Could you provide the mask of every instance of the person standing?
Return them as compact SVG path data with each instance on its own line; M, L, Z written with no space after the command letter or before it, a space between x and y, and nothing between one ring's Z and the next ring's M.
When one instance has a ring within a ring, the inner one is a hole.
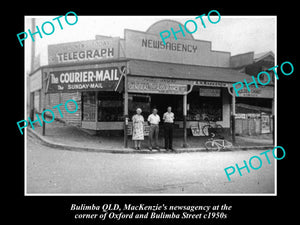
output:
M155 107L153 110L153 113L148 116L148 119L147 119L150 124L149 141L149 150L152 151L152 147L154 147L158 150L160 150L158 145L158 141L159 127L160 117L157 113L157 109ZM153 143L153 139L154 141L154 146Z
M163 116L164 124L164 134L165 144L165 148L168 152L168 150L174 151L172 144L173 144L173 126L175 117L174 116L174 112L173 114L172 109L170 106L167 108L167 112L165 112Z
M136 109L136 114L132 117L133 129L132 135L132 139L134 142L135 148L136 150L140 150L141 148L141 141L144 140L144 118L141 114L142 112L143 111L139 108Z

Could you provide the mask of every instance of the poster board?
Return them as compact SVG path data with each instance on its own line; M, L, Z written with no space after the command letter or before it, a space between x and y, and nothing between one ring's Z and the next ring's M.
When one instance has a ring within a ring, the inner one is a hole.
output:
M271 116L262 114L261 117L261 133L263 134L267 133L271 133L271 130L270 117Z
M198 125L199 126L193 125L190 127L192 132L192 135L195 136L205 136L202 130L203 126L203 124L202 126L199 122Z
M132 134L133 127L132 122L128 122L127 129L127 135L129 136L133 135ZM150 126L146 123L148 122L144 122L144 136L149 136L150 128Z

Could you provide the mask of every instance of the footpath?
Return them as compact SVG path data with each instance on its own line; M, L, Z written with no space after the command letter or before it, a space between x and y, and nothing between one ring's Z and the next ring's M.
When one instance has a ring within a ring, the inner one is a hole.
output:
M159 146L161 147L160 151L155 150L151 151L148 150L148 138L146 137L142 144L142 150L137 150L133 149L133 143L129 135L128 142L128 148L124 148L124 140L123 136L101 135L92 135L77 127L64 124L65 123L55 121L47 125L46 123L45 136L42 135L42 127L36 126L34 130L31 128L26 128L27 136L37 138L40 143L46 146L58 149L77 151L104 152L109 153L150 153L148 154L157 153L176 153L193 152L206 151L204 144L207 141L208 137L194 137L188 136L187 141L188 147L184 148L182 145L183 141L183 137L174 137L173 142L174 152L168 152L163 148L164 144L164 141L162 137L159 138ZM249 150L247 149L256 150L271 149L274 147L271 135L260 135L258 136L248 136L244 137L238 136L236 138L236 144L230 148L231 151L242 150ZM229 137L225 139L231 141Z

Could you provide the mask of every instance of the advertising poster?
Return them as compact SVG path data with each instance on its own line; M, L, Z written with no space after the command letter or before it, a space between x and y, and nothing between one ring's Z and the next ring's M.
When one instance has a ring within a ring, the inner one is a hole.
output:
M8 124L15 127L15 145L3 148L4 152L9 151L12 157L3 157L4 161L12 160L7 173L12 182L3 179L3 186L10 186L11 192L4 208L3 219L34 225L48 224L83 225L96 224L254 224L296 223L299 206L297 199L297 162L299 153L296 143L297 116L290 116L295 110L299 96L297 85L297 30L296 5L286 4L289 8L276 4L266 7L251 2L246 8L223 8L213 4L209 7L189 7L191 12L172 11L170 5L148 4L160 9L158 15L140 12L131 14L115 1L112 7L87 4L91 11L69 5L66 10L50 7L51 11L46 13L44 9L34 9L27 3L16 12L15 25L9 32L14 35L14 75L16 82L16 100L14 121ZM204 128L209 131L219 131L204 133Z
M270 133L271 128L270 119L269 115L261 115L262 125L261 125L262 127L262 131L260 132L265 133Z
M48 93L63 92L86 91L98 90L107 91L112 91L116 90L118 84L121 77L119 70L119 68L115 67L111 67L107 68L103 68L86 70L87 69L78 70L60 71L50 72L49 74Z

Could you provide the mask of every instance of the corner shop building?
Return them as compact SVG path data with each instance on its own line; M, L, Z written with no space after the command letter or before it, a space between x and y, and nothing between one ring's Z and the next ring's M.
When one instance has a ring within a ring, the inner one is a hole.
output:
M95 40L91 40L53 45L48 45L48 65L39 68L31 73L29 85L30 95L30 110L39 113L45 108L51 108L70 99L76 100L79 107L78 111L73 114L64 113L63 120L67 123L92 131L117 131L130 133L130 120L137 107L141 108L146 119L154 107L158 109L160 116L166 111L167 106L171 106L175 115L175 126L179 129L183 129L198 125L206 117L217 120L224 128L230 131L230 115L235 114L234 102L236 98L253 98L257 101L272 103L274 98L274 89L273 84L262 86L250 92L245 88L238 97L232 96L232 84L245 79L251 81L251 76L230 68L231 53L222 51L213 51L210 41L195 40L191 34L187 34L177 40L169 39L164 46L159 34L162 30L178 27L178 22L167 20L162 20L151 25L146 32L124 29L124 39L117 37L96 36Z

